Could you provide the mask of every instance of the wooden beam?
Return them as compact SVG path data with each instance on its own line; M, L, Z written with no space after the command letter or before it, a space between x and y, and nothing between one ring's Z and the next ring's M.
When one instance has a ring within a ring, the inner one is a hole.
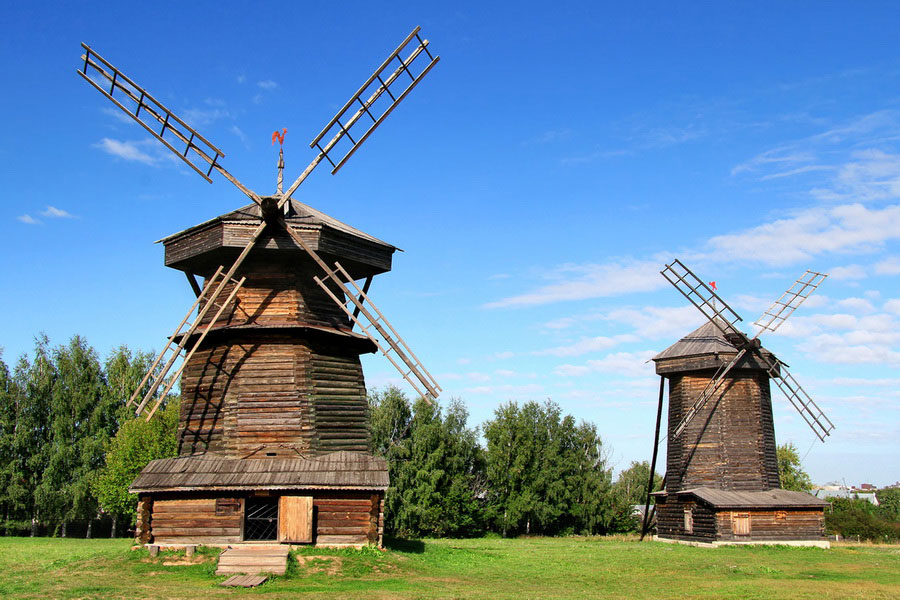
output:
M185 271L185 275L196 297L200 297L202 290L198 283L194 274Z
M662 410L664 398L665 377L660 377L659 397L654 440L648 485L640 541L642 541L648 532L650 520L649 514L651 494L653 490L654 476L659 444L659 438L661 423Z

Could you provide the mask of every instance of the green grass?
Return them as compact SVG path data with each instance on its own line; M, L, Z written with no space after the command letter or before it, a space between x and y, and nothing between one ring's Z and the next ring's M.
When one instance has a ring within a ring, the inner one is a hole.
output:
M733 547L706 549L624 539L622 538L552 538L397 541L387 549L337 550L306 548L294 551L288 573L254 589L225 589L217 585L226 578L214 576L216 549L201 549L189 564L181 552L164 552L152 560L145 550L131 551L128 540L89 540L41 538L0 538L0 598L233 598L237 597L290 598L462 598L523 599L534 598L816 598L900 598L900 546L844 545L830 549L771 547Z

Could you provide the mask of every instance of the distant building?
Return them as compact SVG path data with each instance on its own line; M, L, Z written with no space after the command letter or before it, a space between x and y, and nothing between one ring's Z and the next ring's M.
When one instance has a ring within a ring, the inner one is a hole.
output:
M825 500L832 498L843 498L864 500L878 507L879 503L874 491L865 492L850 489L845 487L839 488L836 486L825 486L825 487L817 489L812 492L815 497Z

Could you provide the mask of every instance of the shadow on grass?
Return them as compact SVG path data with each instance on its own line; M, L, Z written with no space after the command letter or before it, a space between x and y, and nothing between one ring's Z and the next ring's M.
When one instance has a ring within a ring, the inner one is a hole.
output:
M384 545L386 549L394 551L417 554L422 554L425 550L425 543L420 540L414 540L398 538L386 538L384 540Z

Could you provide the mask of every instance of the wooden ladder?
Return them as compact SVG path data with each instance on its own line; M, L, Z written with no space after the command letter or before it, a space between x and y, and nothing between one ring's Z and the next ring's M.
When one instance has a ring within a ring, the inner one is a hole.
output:
M186 352L184 359L173 375L169 378L163 391L158 396L147 416L147 421L151 418L176 382L188 361L203 341L208 333L224 312L246 280L246 276L237 280L222 274L224 267L220 266L208 280L185 316L179 324L131 397L125 406L129 406L135 402L149 380L153 379L135 410L135 415L140 415L164 381L181 353ZM201 329L199 325L213 306L219 307L217 311L206 326ZM222 304L216 303L230 281L234 286ZM199 328L201 333L187 351L186 347L193 335ZM193 312L205 301L193 321L189 321Z
M364 290L360 288L339 262L334 262L335 270L325 268L326 280L315 276L314 280L376 346L381 353L386 357L418 394L432 404L442 390L436 381L378 308L374 305ZM343 293L346 299L342 301L328 285L327 281L334 283ZM353 311L346 303L353 304Z

